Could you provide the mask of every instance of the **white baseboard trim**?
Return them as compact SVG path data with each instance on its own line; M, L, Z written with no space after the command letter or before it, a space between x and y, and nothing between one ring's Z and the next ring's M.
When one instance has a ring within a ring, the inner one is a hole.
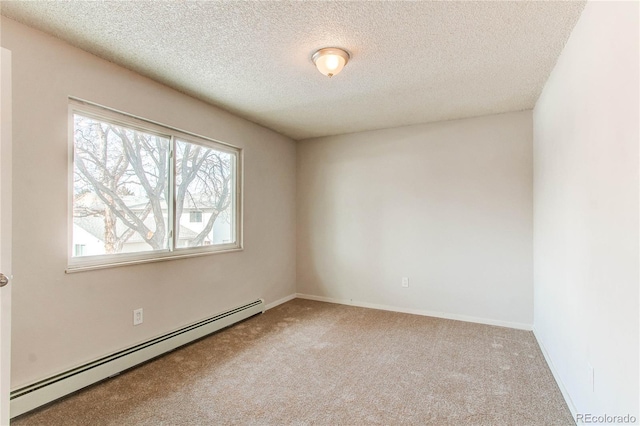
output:
M297 293L296 296L298 298L333 303L366 308L390 311L417 315L434 317L489 325L532 331L532 325L523 323L509 322L505 321L488 319L455 314L449 314L440 312L403 308L394 306L368 303L369 302L361 302L348 299L341 299Z
M553 363L551 358L546 348L537 334L536 330L534 325L532 330L535 338L539 346L549 368L559 388L570 411L571 411L574 422L576 421L578 412L576 408L566 387L561 379L559 374Z
M296 298L297 297L296 293L294 293L289 295L270 303L265 306L265 311L287 302Z

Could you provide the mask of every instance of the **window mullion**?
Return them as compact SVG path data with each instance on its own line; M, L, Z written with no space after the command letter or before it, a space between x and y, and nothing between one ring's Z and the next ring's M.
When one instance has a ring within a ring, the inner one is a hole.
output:
M175 165L176 140L175 136L171 136L169 162L169 196L167 202L170 229L169 248L170 251L174 251L177 247L176 241L177 237L176 226L177 226L175 214L176 210L175 185L176 181L176 163Z

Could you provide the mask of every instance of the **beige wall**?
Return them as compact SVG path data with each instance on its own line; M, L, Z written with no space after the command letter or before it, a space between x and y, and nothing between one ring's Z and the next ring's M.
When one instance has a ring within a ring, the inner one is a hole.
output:
M547 354L574 414L621 415L631 414L638 418L639 339L639 233L638 229L639 173L638 161L639 121L639 6L637 2L588 2L534 109L534 142L535 198L534 269L535 334Z
M306 140L298 144L297 176L298 238L297 280L299 293L368 306L375 306L520 327L530 327L532 323L532 127L531 110L484 117ZM410 277L410 288L401 288L401 277Z
M268 303L295 293L295 144L292 140L186 96L10 20L2 18L2 45L13 52L14 171L13 176L13 271L13 346L12 386L17 387L176 328L207 316L261 297ZM65 275L67 257L68 173L67 96L74 96L235 145L245 149L244 251ZM132 327L132 309L144 308L144 325Z

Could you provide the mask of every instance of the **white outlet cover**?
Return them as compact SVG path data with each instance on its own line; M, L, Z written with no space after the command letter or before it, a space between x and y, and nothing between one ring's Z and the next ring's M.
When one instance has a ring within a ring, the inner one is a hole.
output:
M402 288L403 287L408 288L409 286L409 278L407 277L403 277L401 281Z
M139 325L143 323L143 309L141 308L133 311L133 325Z

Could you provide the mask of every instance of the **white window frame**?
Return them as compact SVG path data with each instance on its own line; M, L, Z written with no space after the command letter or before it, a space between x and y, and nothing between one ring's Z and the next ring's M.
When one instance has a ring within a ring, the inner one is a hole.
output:
M67 273L137 264L240 251L244 249L243 242L243 149L229 144L132 115L76 98L69 98L68 123L69 158L68 165L68 239L67 248L68 252ZM74 117L75 113L152 134L161 135L170 139L172 148L171 152L169 186L169 229L171 233L168 249L145 252L108 254L104 255L73 257L73 205L74 183ZM232 230L235 239L235 243L209 245L187 248L176 248L174 229L176 225L175 177L176 168L174 147L176 139L186 142L200 145L235 155L236 160L234 165L235 189L232 194L232 207L235 214L235 226Z

